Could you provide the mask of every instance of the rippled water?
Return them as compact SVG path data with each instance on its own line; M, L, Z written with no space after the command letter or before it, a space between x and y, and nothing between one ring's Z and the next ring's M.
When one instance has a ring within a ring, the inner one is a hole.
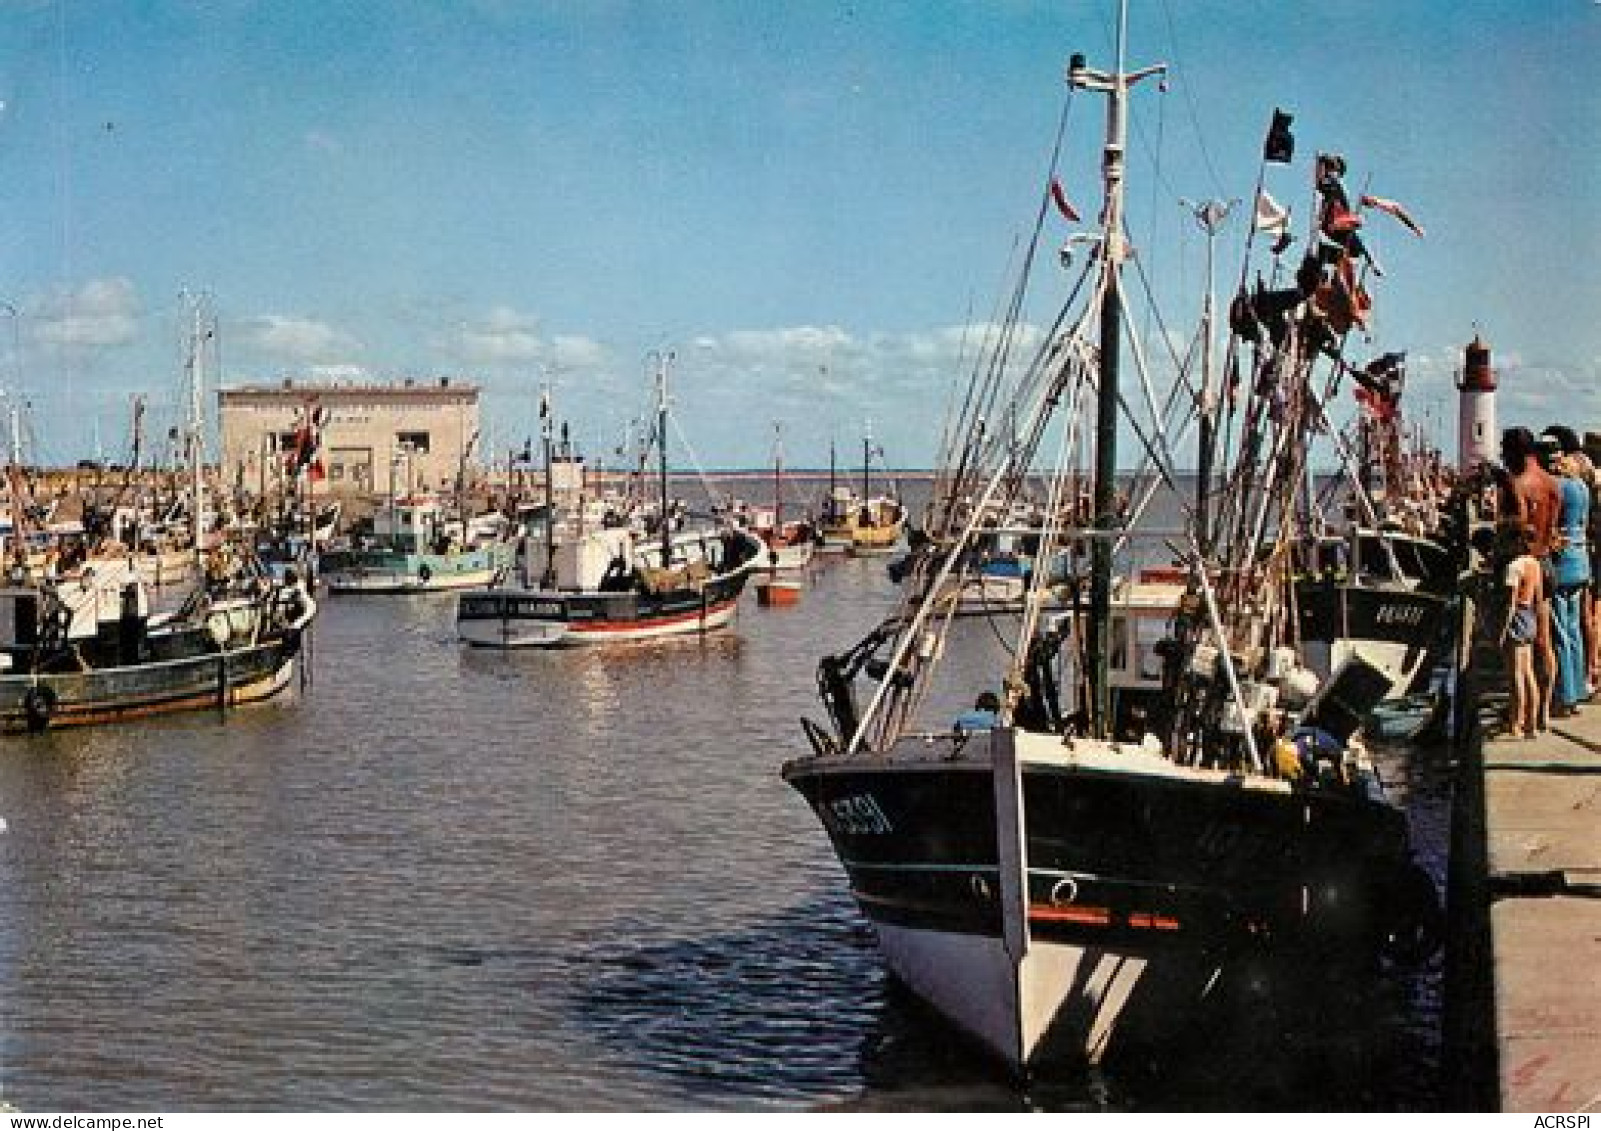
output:
M0 809L11 829L0 841L0 1098L24 1109L671 1109L1430 1106L1439 1010L1430 976L1376 987L1379 1017L1287 1078L1268 1074L1246 1088L1197 1079L1070 1078L1018 1092L889 986L821 831L776 768L803 750L797 717L814 713L814 660L866 633L893 596L881 561L840 561L822 569L796 609L760 609L749 594L733 633L606 649L508 655L465 650L454 641L451 598L329 598L316 628L311 685L295 697L254 708L13 740L0 745ZM1400 763L1394 775L1426 821L1443 812L1443 783Z

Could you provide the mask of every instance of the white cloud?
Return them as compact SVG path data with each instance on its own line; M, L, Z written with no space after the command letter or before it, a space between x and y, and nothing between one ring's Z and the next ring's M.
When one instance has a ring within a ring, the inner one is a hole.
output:
M348 355L361 351L361 343L351 335L319 320L267 313L240 322L238 332L240 341L249 350L273 360L303 365L320 364L349 364Z
M373 381L376 377L367 367L356 364L325 364L308 366L307 374L311 379L319 383L340 384L365 384Z
M140 302L133 283L124 276L87 281L78 291L58 293L42 300L31 314L32 336L41 344L66 349L102 349L128 345L137 339Z
M546 365L561 370L596 370L608 365L610 353L604 345L589 337L569 334L545 335L538 317L498 305L477 321L463 323L435 341L436 347L456 361L465 365L507 366L528 365Z

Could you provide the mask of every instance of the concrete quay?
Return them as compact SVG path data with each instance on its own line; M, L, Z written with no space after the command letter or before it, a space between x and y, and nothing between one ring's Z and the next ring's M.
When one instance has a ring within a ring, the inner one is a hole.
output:
M1491 645L1477 645L1464 684L1469 711L1456 802L1450 902L1451 938L1448 956L1447 1069L1458 1077L1453 1091L1464 1108L1510 1112L1601 1112L1601 694L1572 717L1551 719L1551 730L1532 739L1498 735L1505 700L1500 661Z

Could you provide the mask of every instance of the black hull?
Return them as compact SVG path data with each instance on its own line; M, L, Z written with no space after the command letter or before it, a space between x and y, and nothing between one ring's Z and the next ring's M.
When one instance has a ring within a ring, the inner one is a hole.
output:
M1289 795L1222 785L1175 784L1148 777L1029 766L1023 775L1031 928L1042 938L1098 945L1129 943L1204 948L1214 953L1279 944L1374 953L1384 936L1372 904L1351 903L1350 892L1380 896L1385 878L1410 859L1404 818L1389 805L1341 792ZM950 767L794 768L785 774L823 822L865 913L875 921L946 932L998 934L1002 924L992 882L998 867L995 811L988 765Z
M1449 598L1422 590L1315 579L1298 581L1295 591L1301 637L1308 645L1329 649L1328 668L1339 666L1333 655L1334 647L1342 643L1382 668L1397 681L1391 695L1402 696L1427 667L1425 663L1439 644L1449 608Z
M1409 926L1434 921L1434 888L1412 863L1405 819L1396 809L1355 787L1286 788L1254 785L1221 774L1121 772L1056 758L1020 762L1023 881L997 797L1004 791L987 757L931 749L925 758L803 759L783 771L823 823L892 973L1015 1070L1183 1048L1209 994L1268 965L1306 973L1306 985L1371 969L1419 937Z

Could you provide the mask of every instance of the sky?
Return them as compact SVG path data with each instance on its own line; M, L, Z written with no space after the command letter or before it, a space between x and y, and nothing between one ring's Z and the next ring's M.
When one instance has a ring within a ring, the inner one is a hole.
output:
M826 467L831 441L846 461L868 430L893 467L929 466L979 326L995 316L1053 170L1087 220L1097 213L1103 100L1065 86L1065 62L1074 51L1113 67L1113 0L558 0L271 0L0 0L0 386L25 412L30 457L49 463L128 458L132 398L145 395L158 422L181 410L185 291L206 294L218 320L219 382L469 380L482 384L487 447L504 452L532 432L541 385L591 456L604 460L647 408L652 356L670 355L679 465L752 468L770 462L779 428L787 466ZM1592 77L1601 53L1601 5L1591 0L1133 0L1127 65L1166 62L1168 82L1137 87L1131 105L1128 224L1169 328L1194 325L1205 285L1205 241L1183 201L1250 199L1273 108L1295 114L1296 162L1267 169L1268 191L1306 217L1316 151L1344 154L1350 187L1403 202L1427 236L1372 215L1365 233L1382 267L1370 336L1359 348L1409 353L1408 406L1448 453L1456 451L1453 373L1475 332L1490 343L1501 377L1500 422L1601 429L1601 99ZM1248 206L1238 209L1215 244L1221 289L1238 282ZM1077 229L1050 213L1042 238L1057 247ZM1042 302L1070 280L1045 278Z

